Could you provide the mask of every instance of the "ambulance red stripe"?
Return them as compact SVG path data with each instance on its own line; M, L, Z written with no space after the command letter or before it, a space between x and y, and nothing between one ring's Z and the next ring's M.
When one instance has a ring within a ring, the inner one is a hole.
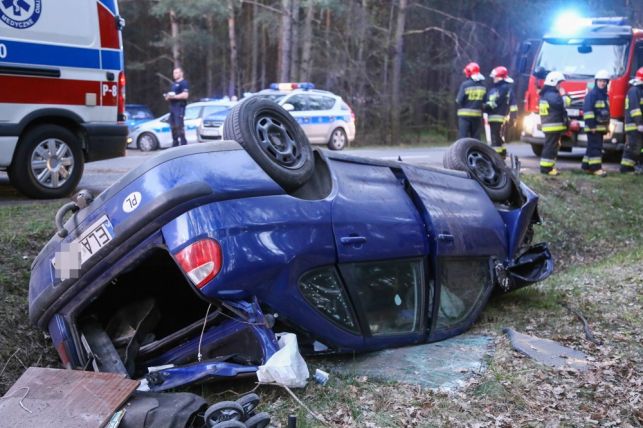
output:
M113 96L111 91L106 91L101 104L101 91L103 83L96 81L42 78L11 76L3 76L3 86L11 90L0 91L0 103L50 104L67 105L86 105L86 94L91 93L96 94L96 105L111 106L116 106L117 98ZM117 82L104 83L111 89Z

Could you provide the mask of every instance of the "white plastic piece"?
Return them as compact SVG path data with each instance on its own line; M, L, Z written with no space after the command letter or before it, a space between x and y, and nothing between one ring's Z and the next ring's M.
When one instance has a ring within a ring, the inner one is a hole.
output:
M268 359L265 365L259 366L257 372L257 377L260 382L275 382L289 387L296 388L305 387L309 374L307 364L299 352L296 334L290 333L278 334L278 342L280 349Z

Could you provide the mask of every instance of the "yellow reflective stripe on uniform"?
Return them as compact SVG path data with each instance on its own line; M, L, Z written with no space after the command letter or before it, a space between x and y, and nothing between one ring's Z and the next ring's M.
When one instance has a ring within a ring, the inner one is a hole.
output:
M595 119L595 115L593 111L592 113L591 111L589 112L584 112L584 119Z
M516 105L511 105L510 108L510 112L517 112L518 110L518 106Z
M605 102L602 100L598 100L597 102L596 100L595 107L598 108L604 108L605 106Z
M633 123L626 123L624 128L626 132L627 131L636 131L637 129L637 125Z
M458 116L477 117L481 117L482 115L482 111L480 110L472 109L462 108L457 110L457 114Z
M603 125L597 125L595 129L597 130L595 131L607 131L607 127Z
M636 164L637 163L633 160L628 159L624 157L623 159L622 157L621 165L629 167L634 167Z
M506 152L506 147L502 146L500 147L493 147L496 152L498 153L502 153Z
M570 97L565 95L564 97L563 95L564 104L566 107L570 106L572 101Z
M641 109L639 108L631 110L630 111L630 115L633 117L641 116L642 114Z
M540 166L543 167L551 167L555 166L555 160L548 159L544 159L544 158L540 160Z
M547 132L565 131L568 128L562 123L550 123L548 124L542 124L542 131Z
M489 115L488 118L488 122L500 123L504 123L505 121L505 116L503 115Z
M602 164L602 158L600 157L592 157L590 158L589 158L587 163L590 165Z

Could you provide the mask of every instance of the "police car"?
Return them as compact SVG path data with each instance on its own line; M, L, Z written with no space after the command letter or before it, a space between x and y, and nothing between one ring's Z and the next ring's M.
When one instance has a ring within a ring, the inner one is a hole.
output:
M126 104L125 109L125 117L127 126L130 131L135 127L143 123L154 119L154 116L150 109L146 105L138 104Z
M310 142L314 144L326 144L330 150L341 150L355 138L355 115L342 98L328 91L314 89L314 84L307 83L276 83L271 85L270 89L263 90L252 96L269 99L278 103L294 117L303 129Z
M167 148L172 146L172 136L168 113L154 120L135 126L130 133L128 139L128 148L137 148L143 151L150 151L162 148ZM197 129L201 123L203 118L212 114L223 110L227 110L236 104L237 102L223 99L221 100L209 101L192 103L187 105L184 118L185 135L188 144L197 143Z

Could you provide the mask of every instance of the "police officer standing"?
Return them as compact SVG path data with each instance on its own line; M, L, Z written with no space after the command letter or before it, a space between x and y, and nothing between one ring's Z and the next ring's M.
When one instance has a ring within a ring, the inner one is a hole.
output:
M564 75L561 72L553 71L547 74L542 91L540 93L539 108L542 130L545 135L545 141L540 162L540 173L548 175L555 176L559 174L555 166L562 133L567 130L567 125L568 119L566 107L571 104L571 100L566 96L561 84L565 79Z
M185 109L187 104L187 100L189 95L189 86L188 82L184 77L182 68L178 67L173 70L174 82L171 87L170 92L164 94L166 100L169 101L170 109L169 123L171 128L173 142L172 146L175 147L179 145L187 145L187 141L185 137L184 122Z
M585 130L587 137L587 145L586 154L583 159L581 168L585 171L594 175L603 177L608 174L602 168L602 149L604 136L607 132L610 118L610 111L607 91L607 87L610 77L608 71L604 70L599 70L595 75L595 85L588 93L585 98L583 108L584 114Z
M641 108L643 105L643 66L637 70L634 80L633 78L630 82L630 87L627 94L625 104L625 120L626 142L621 163L620 170L623 173L635 172L637 174L643 174L643 168L641 164L641 157L643 134L643 116Z
M509 77L507 68L500 66L493 69L490 76L493 80L493 85L488 94L484 107L487 114L491 137L491 145L494 149L501 157L505 158L507 154L505 143L502 133L502 128L506 121L509 114L512 123L515 121L518 109L514 99L512 84L513 80Z
M477 63L471 62L463 69L464 73L467 78L461 85L456 98L458 122L458 139L468 137L479 139L482 120L482 107L485 100L486 88L483 83L484 77L480 72L480 68Z

